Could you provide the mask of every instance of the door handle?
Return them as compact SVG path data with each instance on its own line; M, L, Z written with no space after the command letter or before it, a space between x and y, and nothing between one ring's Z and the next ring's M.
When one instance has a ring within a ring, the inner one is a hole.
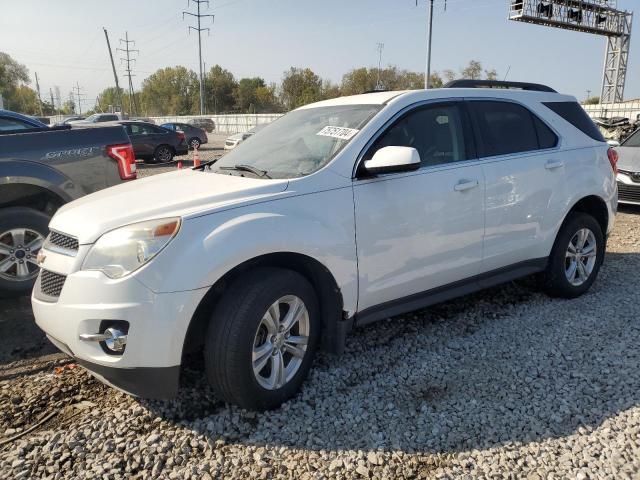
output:
M564 164L562 161L552 160L550 161L549 161L545 164L545 168L548 170L551 170L559 168L564 166Z
M461 180L454 186L454 190L459 192L464 191L475 188L480 184L477 180Z

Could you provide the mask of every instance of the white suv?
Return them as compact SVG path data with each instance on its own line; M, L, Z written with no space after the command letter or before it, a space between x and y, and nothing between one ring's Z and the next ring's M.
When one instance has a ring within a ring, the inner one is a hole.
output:
M274 408L295 394L306 376L318 347L340 353L350 329L537 272L549 292L557 297L577 297L592 286L604 257L606 237L613 227L617 204L615 155L575 100L541 85L493 83L486 85L512 88L451 88L425 91L379 92L335 99L304 106L280 118L215 163L147 178L92 194L62 207L49 224L52 231L38 257L42 270L31 297L36 321L56 345L105 382L140 397L166 397L177 393L180 368L186 353L202 350L209 383L221 399L252 409Z

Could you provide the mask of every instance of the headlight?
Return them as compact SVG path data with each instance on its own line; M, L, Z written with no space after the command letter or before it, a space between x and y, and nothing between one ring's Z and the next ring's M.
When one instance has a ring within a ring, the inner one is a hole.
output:
M90 250L82 266L82 270L100 270L109 277L114 279L123 277L136 270L148 262L164 248L178 232L181 222L180 218L165 218L128 225L108 232L101 236Z

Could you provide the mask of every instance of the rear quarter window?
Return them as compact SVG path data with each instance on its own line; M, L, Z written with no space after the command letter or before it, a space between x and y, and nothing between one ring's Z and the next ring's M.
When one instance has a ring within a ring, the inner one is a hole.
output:
M576 102L544 102L543 104L565 120L591 138L601 142L606 142L602 134L591 119L580 105Z

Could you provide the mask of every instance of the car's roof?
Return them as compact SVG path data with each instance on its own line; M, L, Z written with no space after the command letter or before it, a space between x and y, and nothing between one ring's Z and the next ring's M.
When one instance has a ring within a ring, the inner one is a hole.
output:
M557 101L577 101L574 97L553 92L544 92L525 90L498 88L439 88L441 89L417 90L386 91L334 98L306 105L299 108L302 109L328 106L351 105L384 105L396 100L409 98L414 101L429 100L436 100L440 98L455 98L474 97L501 98L518 100Z
M0 115L6 117L13 118L27 122L34 126L43 127L47 127L47 125L40 121L35 118L22 114L8 110L0 109Z

